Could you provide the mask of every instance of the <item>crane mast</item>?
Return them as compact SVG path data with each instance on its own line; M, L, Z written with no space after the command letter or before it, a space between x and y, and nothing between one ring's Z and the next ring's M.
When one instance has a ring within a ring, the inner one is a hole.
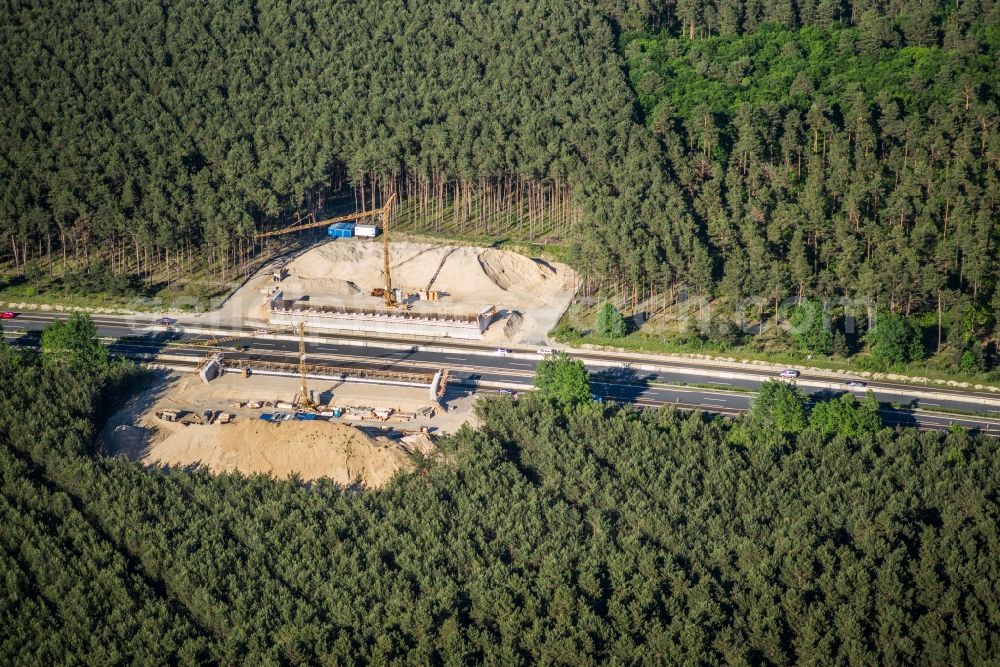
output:
M316 411L318 407L311 397L307 385L307 376L305 346L304 336L305 330L305 322L300 322L298 327L299 341L299 369L301 381L301 387L297 402L304 408Z
M386 308L393 308L398 305L393 294L390 269L389 246L389 220L388 211L383 217L383 258L384 262L385 286L384 299ZM393 196L389 200L386 206L392 203Z

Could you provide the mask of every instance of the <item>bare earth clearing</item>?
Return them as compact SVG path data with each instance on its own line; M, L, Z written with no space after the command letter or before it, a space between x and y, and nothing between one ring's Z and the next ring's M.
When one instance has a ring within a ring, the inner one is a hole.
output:
M396 440L379 435L386 425L364 420L298 421L271 423L257 419L262 412L275 412L274 408L235 407L236 402L291 399L298 384L294 378L257 376L245 379L230 374L205 385L195 375L162 373L150 388L138 395L110 419L101 434L101 442L109 455L123 455L148 465L179 467L203 465L213 472L264 473L283 479L297 473L304 481L325 477L345 485L356 484L375 489L385 484L397 471L410 466L410 453L436 454L438 450L429 436L417 433ZM326 400L340 407L361 406L389 408L410 412L427 405L425 389L347 383L331 387L315 387ZM456 410L440 411L436 416L393 425L398 430L416 431L426 425L438 432L455 430L470 417L471 396L451 401ZM189 422L206 410L223 411L235 416L231 424L172 423L155 416L156 411L165 409L180 410Z
M171 465L187 465L200 461L214 472L269 473L279 478L286 478L296 472L306 479L328 477L344 485L359 481L366 487L381 487L399 469L407 465L407 456L401 447L385 438L372 438L357 428L339 423L293 421L275 424L257 420L248 420L230 424L194 425L183 427L155 445L147 458Z
M154 386L136 397L107 423L101 435L104 448L110 455L124 455L148 465L188 467L202 465L214 472L266 473L281 478L296 474L307 480L326 477L342 483L376 488L386 483L395 472L410 465L410 453L417 451L433 455L437 450L430 437L418 432L424 426L437 433L453 431L471 419L472 396L450 399L447 411L438 406L436 414L393 424L393 428L413 434L401 439L385 438L387 424L349 414L332 421L291 421L272 423L259 420L260 413L283 411L277 408L249 408L248 402L291 401L299 387L297 379L254 375L246 379L229 374L206 385L193 375L164 374ZM392 283L406 292L438 291L439 300L410 300L412 311L475 315L494 305L502 316L488 328L484 338L494 342L542 343L573 297L577 277L568 267L503 250L403 241L391 243ZM371 289L384 285L382 240L338 239L321 243L289 261L279 287L287 299L306 299L309 303L369 308L381 306L382 299L370 296ZM353 383L313 386L324 404L340 407L391 408L398 412L415 413L430 406L426 389ZM217 311L181 318L192 323L267 321L264 295L275 287L272 266L250 280ZM233 414L233 424L204 424L199 417L206 411ZM163 420L154 413L164 409L181 411L187 424Z
M487 340L540 344L571 302L576 286L576 276L567 265L529 258L507 250L402 241L390 243L391 270L394 286L409 292L436 290L441 295L437 301L412 300L412 311L473 315L495 305L501 316L486 333ZM333 239L318 245L290 261L280 287L286 298L308 298L309 303L358 307L380 307L383 299L369 295L372 289L384 285L382 245L381 240ZM254 319L267 319L260 292L274 285L270 271L266 271L251 280L229 300L222 312ZM504 329L511 312L521 313L520 326Z

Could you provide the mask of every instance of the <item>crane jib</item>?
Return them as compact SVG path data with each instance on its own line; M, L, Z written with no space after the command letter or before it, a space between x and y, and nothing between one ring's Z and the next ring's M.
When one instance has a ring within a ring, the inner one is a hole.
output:
M358 212L325 220L293 225L284 229L258 233L255 234L255 238L263 238L277 236L320 227L325 227L336 223L359 219L372 216L381 216L386 221L388 212L396 196L394 192L381 208Z

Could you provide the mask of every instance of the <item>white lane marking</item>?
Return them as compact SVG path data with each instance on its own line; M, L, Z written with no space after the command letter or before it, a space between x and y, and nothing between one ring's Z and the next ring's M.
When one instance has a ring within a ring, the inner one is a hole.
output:
M709 405L723 406L726 402L720 398L720 402L712 401L701 401L702 404Z
M59 316L47 316L27 313L25 314L20 314L11 321L20 320L34 322L53 322L67 319L68 314L62 314ZM133 324L127 319L114 320L100 319L91 317L91 322L95 324L121 327L126 328ZM144 324L141 322L136 322L136 324Z
M729 383L716 381L708 381L708 384L713 384L718 385L729 386Z
M513 362L509 362L509 365L522 367L533 368L534 366L533 364L520 362L515 362L511 361Z
M922 405L926 405L931 406L940 407L940 404L928 402L926 401L920 401L921 406Z
M466 361L466 359L461 357L446 356L443 358L447 360L458 361Z

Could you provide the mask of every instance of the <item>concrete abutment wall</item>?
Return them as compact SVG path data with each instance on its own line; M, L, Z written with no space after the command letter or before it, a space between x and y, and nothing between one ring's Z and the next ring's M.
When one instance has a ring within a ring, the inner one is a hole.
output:
M402 311L396 312L344 307L308 307L283 299L281 290L275 292L268 298L269 324L291 326L304 322L307 327L358 333L394 334L441 337L470 340L481 340L485 331L496 317L496 308L492 307L477 315L456 315L441 313L426 313L414 311Z

